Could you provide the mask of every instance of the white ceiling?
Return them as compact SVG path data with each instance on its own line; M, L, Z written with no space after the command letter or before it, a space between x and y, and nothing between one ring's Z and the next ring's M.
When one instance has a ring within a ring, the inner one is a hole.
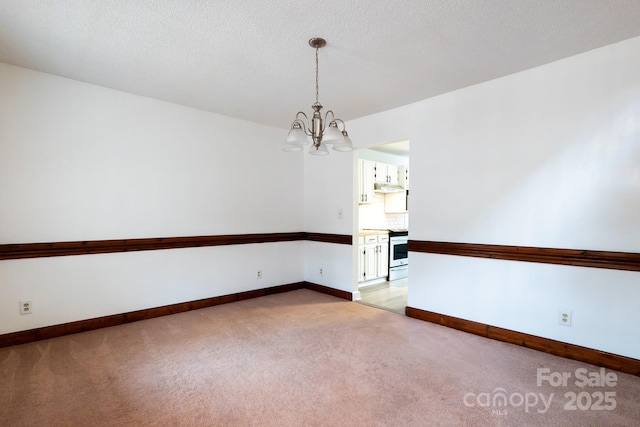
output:
M410 152L410 141L406 140L405 141L401 141L379 145L372 146L366 147L372 150L381 152L397 156L408 157Z
M314 52L306 42L315 35L327 38L328 45L320 51L320 102L342 119L348 120L375 113L529 68L640 35L640 0L329 0L317 1L295 0L0 0L0 61L129 92L287 129L299 109L308 113L315 99Z

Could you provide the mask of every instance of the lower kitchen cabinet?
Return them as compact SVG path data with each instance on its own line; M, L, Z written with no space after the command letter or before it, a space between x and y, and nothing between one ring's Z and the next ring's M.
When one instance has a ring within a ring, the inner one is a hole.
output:
M389 261L389 235L384 235L384 241L379 241L378 250L378 254L376 262L377 270L377 277L388 277Z
M388 275L389 259L389 238L388 234L368 234L359 236L359 254L358 261L359 281L360 283L375 279L386 278Z

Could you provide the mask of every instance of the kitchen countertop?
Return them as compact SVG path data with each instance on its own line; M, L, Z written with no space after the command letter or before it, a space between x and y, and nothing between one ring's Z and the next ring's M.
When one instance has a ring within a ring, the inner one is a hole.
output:
M389 234L389 230L381 229L362 229L364 230L359 230L358 234L361 235L374 235L385 234Z

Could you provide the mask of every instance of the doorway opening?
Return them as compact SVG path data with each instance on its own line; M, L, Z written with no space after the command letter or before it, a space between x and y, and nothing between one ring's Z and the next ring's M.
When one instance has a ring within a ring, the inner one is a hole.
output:
M409 141L396 142L358 149L358 203L357 207L358 233L357 294L357 301L361 303L401 314L405 313L409 285L407 244L409 231Z

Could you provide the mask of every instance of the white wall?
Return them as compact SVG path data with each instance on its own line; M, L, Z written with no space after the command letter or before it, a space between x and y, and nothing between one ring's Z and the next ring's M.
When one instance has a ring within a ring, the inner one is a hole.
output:
M0 64L0 83L3 89L0 104L0 201L0 243L21 243L30 242L286 231L301 231L303 224L299 211L302 207L302 158L298 156L283 156L280 150L283 130L259 125L206 112L6 65Z
M640 70L640 38L635 38L567 59L349 123L350 133L356 142L374 144L388 140L411 139L411 240L425 240L640 252ZM411 253L410 260L409 306L416 307L640 359L640 342L635 340L640 314L632 302L640 301L640 273L589 268ZM558 310L573 310L573 326L558 325Z
M328 156L314 156L304 153L304 228L306 232L352 235L357 222L356 185L354 169L357 164L356 152L339 152L331 150ZM356 257L356 246L319 242L305 242L305 280L311 282L350 292L357 290L354 263ZM342 210L342 219L338 218L338 210ZM321 267L324 275L318 274Z
M423 239L627 251L638 251L640 247L640 224L637 220L640 209L640 59L637 55L640 38L625 42L436 98L415 107L416 120L424 120L424 131L416 133L412 139L412 154L416 155L419 167L412 167L412 182L429 182L424 191L412 192L412 206L424 212L415 219L413 239ZM444 209L427 209L440 205Z
M302 231L304 227L303 172L303 156L282 154L280 147L286 131L133 95L0 63L0 244L16 243ZM7 332L304 280L304 242L279 243L21 260L0 261L0 334ZM18 316L18 299L31 299L35 312L27 316ZM256 268L262 268L264 277L256 280Z
M304 242L284 242L280 243L254 244L164 250L0 261L0 334L160 306L296 282L303 280ZM32 300L33 315L18 315L18 300ZM262 279L256 278L257 269L262 269Z
M352 234L353 226L352 219L354 212L355 177L353 171L355 161L355 152L338 152L330 149L330 154L325 156L314 156L304 153L304 230L310 232L345 234ZM338 215L339 208L343 211L343 218L339 220Z
M353 245L337 244L308 241L305 244L305 280L309 282L326 286L348 292L354 292L354 260ZM322 274L319 273L322 268Z

